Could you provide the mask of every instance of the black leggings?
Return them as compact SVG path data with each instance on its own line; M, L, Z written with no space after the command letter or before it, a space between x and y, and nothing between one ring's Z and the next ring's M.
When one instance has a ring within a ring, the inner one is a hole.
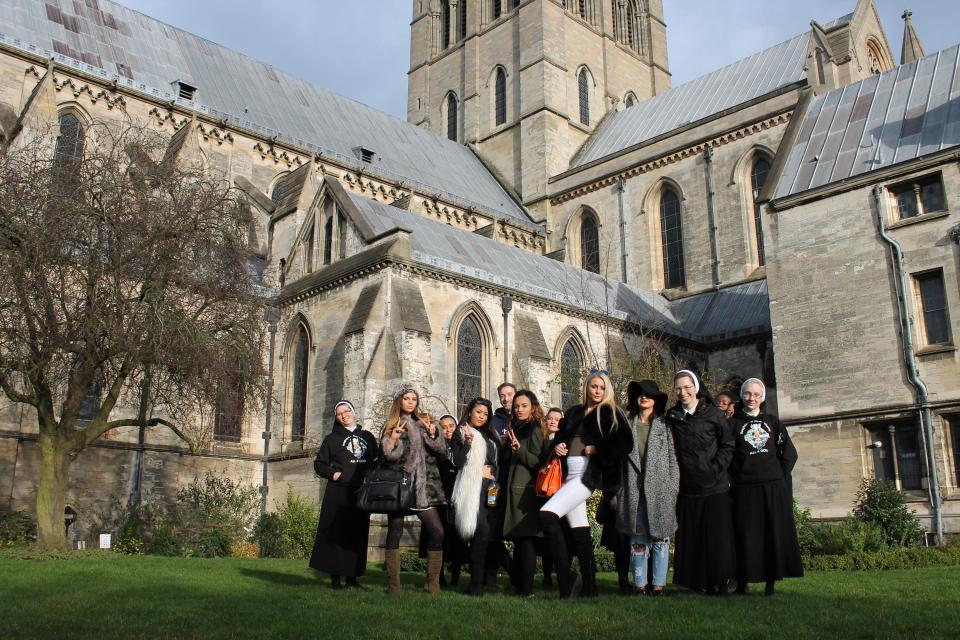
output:
M432 507L425 510L415 512L421 523L421 530L426 530L427 542L427 549L431 551L441 551L443 548L444 530L438 510ZM391 514L388 518L388 525L385 549L398 549L403 530L404 514Z
M518 594L526 596L533 594L533 584L536 567L536 538L530 537L514 538L514 560L513 564L514 576L514 585Z

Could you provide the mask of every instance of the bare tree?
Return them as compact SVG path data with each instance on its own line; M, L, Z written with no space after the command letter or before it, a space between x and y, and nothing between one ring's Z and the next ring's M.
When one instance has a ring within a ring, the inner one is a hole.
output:
M170 138L129 123L91 125L78 140L75 131L21 137L0 154L0 381L0 387L11 401L33 407L37 418L41 464L37 495L38 543L47 549L66 546L63 518L70 466L81 452L106 433L119 427L165 425L198 450L204 438L190 424L208 422L218 402L259 398L262 365L259 298L246 239L250 215L224 178L205 168L197 146L191 159L181 153L191 130Z

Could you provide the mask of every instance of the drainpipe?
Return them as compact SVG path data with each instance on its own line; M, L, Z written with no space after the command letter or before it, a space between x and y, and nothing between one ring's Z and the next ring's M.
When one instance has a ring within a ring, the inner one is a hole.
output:
M916 360L913 350L910 321L906 303L906 283L902 263L902 251L899 245L886 231L884 217L883 187L876 185L873 190L876 212L876 219L880 237L889 245L892 266L895 278L899 330L902 338L901 346L908 377L915 390L921 441L924 451L924 457L928 471L928 496L934 516L934 531L937 545L941 547L944 543L943 534L942 507L935 456L931 410L928 404L928 392L918 373Z
M262 483L260 489L261 497L261 514L266 513L269 486L268 481L268 467L270 450L273 393L274 383L275 342L280 312L275 306L268 306L264 316L268 323L269 343L269 354L265 417L265 428L261 435L264 442L262 464Z
M627 253L625 227L624 196L626 183L623 178L619 178L617 183L618 199L619 228L621 248L621 281L627 284Z
M501 306L503 314L504 355L503 356L503 375L502 382L509 382L509 344L508 317L512 307L513 300L508 294L501 297Z
M714 289L718 289L721 282L720 273L720 263L718 255L718 240L717 236L718 228L716 223L715 206L715 195L713 185L712 147L707 145L704 150L704 155L706 179L708 223L710 228L710 242L712 262L712 276Z

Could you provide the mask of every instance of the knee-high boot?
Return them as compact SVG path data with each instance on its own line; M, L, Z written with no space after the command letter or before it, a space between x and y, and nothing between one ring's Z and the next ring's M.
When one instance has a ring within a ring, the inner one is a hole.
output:
M595 561L590 527L571 528L571 538L580 566L580 571L582 578L582 585L581 596L592 597L597 595L597 590L595 576Z
M560 598L570 598L573 589L574 581L569 562L565 536L560 524L560 518L555 514L548 511L540 511L538 516L544 536L545 542L554 558L558 589Z
M424 587L424 591L432 594L436 594L440 593L439 579L442 568L442 550L429 550L428 554L426 574L426 581Z
M388 593L392 595L400 595L400 554L399 549L385 549L385 565L388 581Z

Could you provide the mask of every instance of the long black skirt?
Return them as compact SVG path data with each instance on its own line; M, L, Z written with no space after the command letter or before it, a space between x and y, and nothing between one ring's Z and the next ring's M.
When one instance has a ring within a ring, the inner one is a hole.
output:
M772 483L740 486L731 488L733 506L737 561L737 581L755 582L779 580L785 577L803 577L803 569L790 496L783 481Z
M678 529L676 536L673 583L695 590L706 590L725 583L735 575L735 552L731 502L729 492L706 496L679 496L677 505Z
M323 499L315 542L310 561L310 567L329 574L347 577L357 577L365 574L370 514L355 507L354 488L328 483Z

